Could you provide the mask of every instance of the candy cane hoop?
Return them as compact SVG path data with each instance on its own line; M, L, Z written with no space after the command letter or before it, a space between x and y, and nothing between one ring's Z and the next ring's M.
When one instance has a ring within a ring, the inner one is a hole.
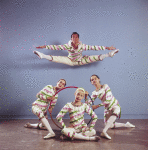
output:
M54 96L60 92L61 91L68 88L79 88L75 86L67 86L69 87L65 87L61 89L54 94ZM55 122L52 117L52 116L51 112L50 115L51 119L56 126L61 129L63 128L61 127L55 123ZM88 95L91 100L93 105L95 104L93 102L90 95L88 93ZM91 122L92 118L91 118L87 124L87 125Z

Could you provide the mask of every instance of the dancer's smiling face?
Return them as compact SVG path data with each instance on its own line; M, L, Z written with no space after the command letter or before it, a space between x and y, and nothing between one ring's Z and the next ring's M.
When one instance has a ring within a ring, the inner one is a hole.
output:
M66 84L66 81L62 79L57 82L57 87L60 89L64 88Z
M73 34L71 40L74 44L80 43L79 42L79 38L77 34Z

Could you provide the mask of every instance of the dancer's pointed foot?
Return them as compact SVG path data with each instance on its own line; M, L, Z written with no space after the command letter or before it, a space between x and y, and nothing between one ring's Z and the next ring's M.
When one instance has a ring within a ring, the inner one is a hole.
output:
M134 128L136 126L128 122L126 123L126 127L130 127Z
M106 132L102 132L100 136L103 137L107 138L107 139L111 140L111 138Z
M99 54L99 60L102 61L103 59L102 53L100 56Z
M33 51L33 53L37 55L40 59L42 59L44 54L41 53L37 51Z
M55 137L55 133L52 134L51 133L47 134L44 138L44 139L48 139L52 137Z
M119 49L115 49L117 50L114 50L110 52L109 51L109 56L112 57L117 53L119 52Z

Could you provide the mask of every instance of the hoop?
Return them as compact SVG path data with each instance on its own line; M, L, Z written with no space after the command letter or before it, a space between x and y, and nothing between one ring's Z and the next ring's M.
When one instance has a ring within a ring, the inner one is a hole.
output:
M65 87L61 89L54 94L54 96L60 92L61 91L68 88L79 88L75 86L67 86L69 87ZM50 112L50 116L53 122L58 128L62 129L62 127L58 126L54 121L52 117L52 114ZM88 93L88 95L91 100L93 105L95 104L93 102L90 95ZM92 118L91 118L87 124L87 125L91 122Z

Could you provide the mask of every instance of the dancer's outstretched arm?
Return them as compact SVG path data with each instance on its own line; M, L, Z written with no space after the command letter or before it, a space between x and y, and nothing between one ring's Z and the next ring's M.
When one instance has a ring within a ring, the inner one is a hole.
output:
M83 44L82 48L84 49L82 50L106 50L104 49L112 50L117 49L113 46L109 47L104 46L100 46L96 45L94 46ZM44 48L54 50L66 50L70 49L70 48L68 44L63 44L65 45L49 45L45 46L47 45L35 47L38 48Z
M37 48L44 48L54 50L66 50L70 49L70 46L67 44L63 44L65 45L47 45L36 47Z
M82 47L82 49L86 51L87 50L97 50L95 51L102 50L106 50L104 49L112 50L117 49L113 46L109 47L104 46L100 46L96 45L94 46L83 44Z

